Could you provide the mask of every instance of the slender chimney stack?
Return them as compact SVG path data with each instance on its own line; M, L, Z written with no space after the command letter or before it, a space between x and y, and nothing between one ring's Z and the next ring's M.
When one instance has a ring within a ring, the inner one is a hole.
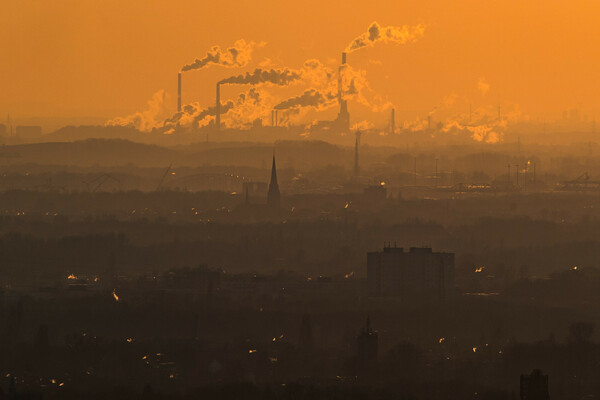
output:
M180 112L181 112L181 91L182 79L182 75L180 71L178 74L178 96L177 111Z
M220 83L217 83L216 88L216 108L215 113L216 111L215 126L217 131L221 130L220 129L220 120L221 114L220 116L221 111L220 92Z
M342 68L343 70L345 63L346 65L346 53L342 51L342 58L338 73L338 100L341 107L343 102L342 97Z
M394 134L395 132L395 110L393 107L391 110L391 115L390 128L391 132L389 133Z
M340 112L339 110L337 121L339 129L342 131L348 132L350 128L350 119L347 107L347 100L343 99L342 76L343 71L345 67L346 61L346 53L342 52L342 61L339 67L338 72L338 102L340 106Z

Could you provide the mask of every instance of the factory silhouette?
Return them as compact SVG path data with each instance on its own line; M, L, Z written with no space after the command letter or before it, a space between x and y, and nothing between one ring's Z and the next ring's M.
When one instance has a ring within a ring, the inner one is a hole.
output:
M0 124L0 399L232 399L269 400L357 399L579 400L600 398L600 262L600 150L592 101L594 60L581 42L593 42L595 25L563 4L534 8L539 19L523 4L507 15L499 4L428 6L436 19L421 20L411 9L378 4L263 5L229 4L136 4L119 4L117 16L127 21L127 35L117 23L110 4L89 7L31 6L38 18L33 26L21 4L6 5L8 21L23 49L7 51L10 77L20 84L17 94L7 81L8 100L0 103L6 121ZM581 22L586 36L567 23L550 25L564 27L546 48L538 40L549 35L539 26L551 13ZM57 92L50 102L45 94L60 78L57 67L76 85L89 84L86 103L73 93ZM565 103L548 104L561 89L561 96L577 98L576 106L556 115ZM548 75L538 65L560 74L544 93L534 90ZM505 45L523 19L533 33ZM218 34L221 38L243 37L226 46L205 41ZM82 102L73 117L60 115L75 98ZM32 91L21 70L46 83ZM516 87L525 77L534 105ZM376 11L393 24L363 21ZM131 104L154 92L146 107L136 111ZM38 62L23 66L19 54L33 54ZM259 40L277 27L270 44ZM102 101L105 116L91 117ZM400 26L395 13L400 10L408 21ZM123 65L136 71L136 80L123 72ZM459 19L480 9L479 19ZM522 110L511 90L527 101ZM152 34L140 27L152 19ZM105 84L112 67L114 87ZM310 18L292 7L311 10ZM535 107L553 109L535 115ZM168 38L169 50L157 45Z

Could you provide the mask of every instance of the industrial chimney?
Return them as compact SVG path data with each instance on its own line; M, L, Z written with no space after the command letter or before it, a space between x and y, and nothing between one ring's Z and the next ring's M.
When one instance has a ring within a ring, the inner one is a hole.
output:
M220 94L220 83L216 83L216 101L215 116L216 114L215 122L215 126L217 131L221 130L220 129L220 120L221 114L220 116L221 111Z
M180 112L181 112L181 93L182 75L180 71L178 74L178 96L177 111Z
M342 51L342 62L338 70L338 101L340 108L337 119L337 123L340 130L346 132L349 130L350 124L350 118L347 107L347 101L343 98L342 77L343 71L345 67L346 61L346 53Z
M391 111L390 131L392 131L389 133L394 134L395 132L395 110L393 107L391 110Z

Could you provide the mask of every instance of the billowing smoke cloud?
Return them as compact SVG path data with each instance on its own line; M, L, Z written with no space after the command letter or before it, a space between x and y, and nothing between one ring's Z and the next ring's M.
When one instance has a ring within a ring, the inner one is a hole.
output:
M267 90L260 87L253 87L246 92L240 94L236 100L234 107L226 114L226 118L222 120L226 127L233 128L246 128L251 126L256 122L270 115L276 100Z
M138 112L126 117L117 117L107 122L106 126L126 126L147 132L153 131L166 134L170 134L180 130L196 129L208 125L213 121L216 114L216 107L212 106L204 108L197 102L185 105L181 112L177 112L169 116L165 106L165 92L161 89L148 102L148 109ZM239 94L237 98L221 103L221 114L228 117L224 124L228 127L243 127L250 117L253 120L269 113L275 103L275 99L253 86L250 90Z
M125 126L135 128L141 131L150 131L161 123L168 113L166 106L166 101L167 97L164 90L158 90L148 102L148 107L145 111L140 111L125 117L117 117L106 122L106 126Z
M473 124L463 124L456 120L447 120L441 131L454 134L466 133L474 140L478 142L493 143L497 143L503 139L504 133L506 126L506 121L501 121L489 123Z
M252 121L268 113L272 107L273 102L266 93L255 87L247 91L239 94L235 99L222 102L221 107L222 125L231 128L235 127L240 128L244 127L248 121ZM169 118L163 121L157 128L164 133L172 133L181 129L197 129L208 125L213 121L216 114L216 107L214 106L203 108L197 103L192 103L183 107L182 111L174 114Z
M338 82L337 75L325 67L316 60L308 60L302 69L304 78L311 78L303 80L312 87L306 90L301 94L282 101L275 106L276 109L285 110L299 110L306 107L321 111L337 105L338 103ZM363 70L357 70L346 64L341 68L340 72L342 75L342 96L344 100L354 100L368 107L375 112L379 112L387 109L391 107L391 103L387 102L373 90L371 88L366 78L366 72Z
M335 92L322 92L316 89L309 89L300 95L285 100L279 103L275 107L275 109L282 110L306 107L312 107L319 110L337 103L337 96Z
M479 107L469 116L462 114L448 118L443 122L442 132L454 134L468 134L474 141L489 143L497 143L502 140L510 118L500 118L495 112L494 107Z
M201 69L209 65L219 65L227 68L244 67L251 61L253 49L257 46L262 46L263 43L258 44L252 41L248 42L242 39L235 42L234 46L228 48L224 50L218 45L212 47L203 58L197 59L193 62L182 67L181 72Z
M430 125L431 130L427 132L433 137L437 136L441 133L450 134L459 137L469 138L478 142L489 143L497 143L503 140L504 136L509 124L517 121L522 117L518 105L513 105L512 110L502 115L498 115L498 110L493 106L489 105L479 107L468 112L461 112L445 117L440 116L430 123L427 117L403 122L403 130L413 132L426 131ZM442 103L433 109L436 114L446 114L449 110L448 108L454 103L457 97L456 95L452 95L446 97ZM435 113L429 112L429 118Z
M362 48L373 46L376 42L403 44L416 41L418 39L423 36L426 27L422 24L411 26L405 25L400 27L392 26L381 27L377 22L373 22L369 27L367 31L356 38L349 44L345 51L348 52L352 52Z
M301 72L287 68L275 69L267 69L257 68L252 72L248 72L244 74L234 76L224 79L219 82L221 84L241 84L256 85L264 83L269 83L280 86L286 86L295 81L299 80L301 77Z

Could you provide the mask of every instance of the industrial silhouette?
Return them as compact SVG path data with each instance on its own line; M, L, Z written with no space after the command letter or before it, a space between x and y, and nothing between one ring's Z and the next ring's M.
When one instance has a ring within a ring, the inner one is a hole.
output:
M273 155L272 163L271 176L269 184L267 199L267 204L270 209L275 210L279 210L281 206L281 201L279 187L277 180L277 173L276 166L275 155Z

